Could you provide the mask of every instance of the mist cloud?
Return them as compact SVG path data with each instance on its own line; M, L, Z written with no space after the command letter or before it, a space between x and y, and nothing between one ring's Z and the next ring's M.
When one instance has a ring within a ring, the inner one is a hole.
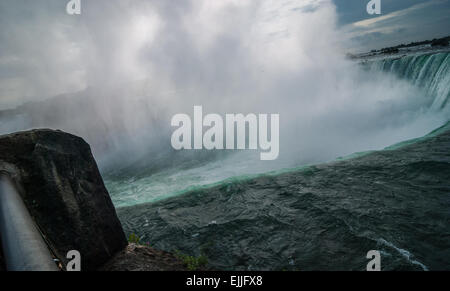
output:
M82 2L82 15L74 16L65 15L65 1L49 1L44 5L34 1L1 1L1 11L8 11L0 29L0 43L2 47L0 58L0 104L5 107L27 101L35 101L59 94L64 94L42 105L33 104L27 107L25 115L0 128L3 132L32 127L59 128L82 136L90 142L98 158L107 154L117 156L118 151L127 151L121 156L130 159L150 150L170 148L170 118L177 113L191 113L194 105L202 105L206 113L280 113L280 162L305 163L327 160L356 151L383 147L400 140L420 135L440 124L439 120L422 116L424 103L417 88L389 76L375 75L364 71L356 64L345 59L343 42L349 38L337 28L336 8L332 1L322 0L284 1L264 1L240 0L218 1L196 0L171 2L167 1L97 0Z

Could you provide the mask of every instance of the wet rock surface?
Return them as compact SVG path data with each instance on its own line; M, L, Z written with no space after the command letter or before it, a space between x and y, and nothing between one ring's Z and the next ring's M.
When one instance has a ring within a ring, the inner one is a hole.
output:
M52 252L65 266L67 262L66 255L69 250L77 250L81 253L82 270L95 270L128 245L124 233L89 146L84 140L76 136L59 131L44 129L21 132L0 136L0 172L9 175L13 180L30 213Z

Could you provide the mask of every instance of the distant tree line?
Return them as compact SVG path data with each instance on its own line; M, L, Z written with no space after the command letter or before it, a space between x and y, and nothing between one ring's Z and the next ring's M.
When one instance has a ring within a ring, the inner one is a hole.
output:
M430 44L433 47L437 47L441 46L444 47L449 45L450 40L450 36L446 37L435 39L416 42L412 42L408 44L401 44L396 46L383 48L379 50L373 50L370 52L394 53L398 53L400 48L405 48L418 46L422 45L426 45Z

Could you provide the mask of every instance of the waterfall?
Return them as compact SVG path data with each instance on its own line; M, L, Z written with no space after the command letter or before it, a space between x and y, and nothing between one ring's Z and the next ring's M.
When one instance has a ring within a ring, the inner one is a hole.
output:
M401 78L408 80L425 91L427 95L426 98L430 98L430 109L435 110L444 110L449 107L450 89L450 52L404 56L400 58L391 58L374 61L370 61L365 64L372 70L377 70L392 73Z

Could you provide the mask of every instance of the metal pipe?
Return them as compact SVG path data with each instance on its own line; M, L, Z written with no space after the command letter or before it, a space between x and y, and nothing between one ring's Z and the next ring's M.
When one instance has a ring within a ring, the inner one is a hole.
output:
M58 269L51 255L49 250L36 226L33 221L22 199L12 181L8 176L0 173L0 237L7 270L10 271L57 271Z

